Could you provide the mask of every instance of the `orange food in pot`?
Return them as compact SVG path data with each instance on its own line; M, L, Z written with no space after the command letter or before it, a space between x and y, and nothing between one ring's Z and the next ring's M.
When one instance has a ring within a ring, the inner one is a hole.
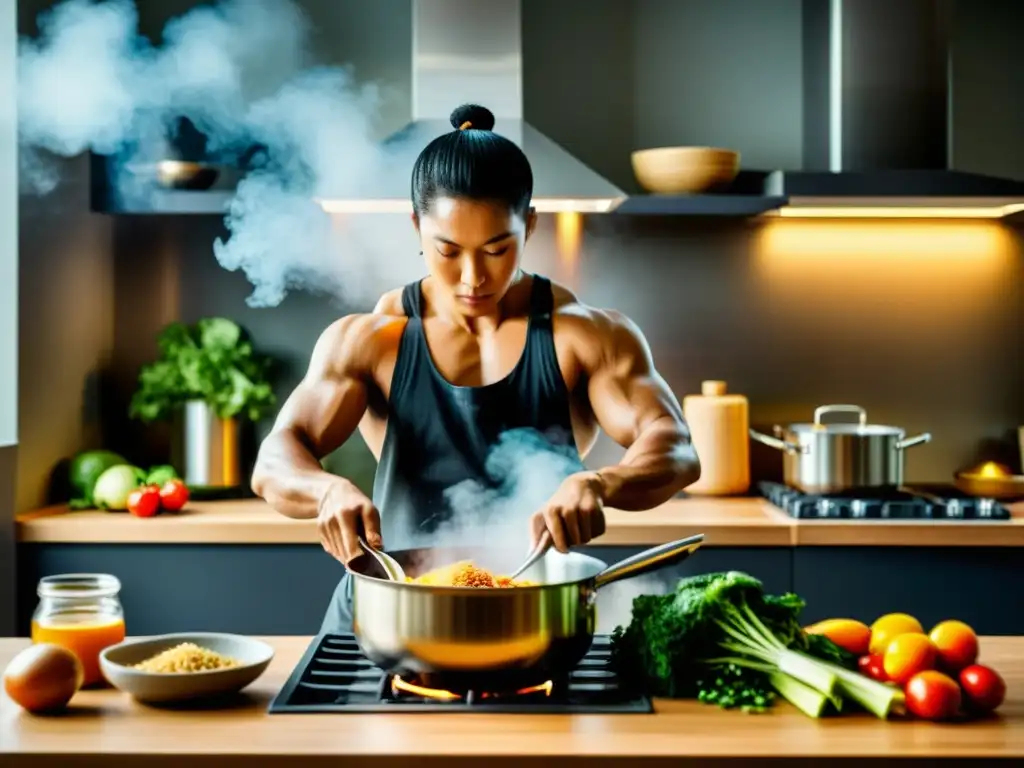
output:
M438 586L487 588L511 588L531 585L535 583L519 580L514 581L507 576L496 576L487 570L474 565L469 561L463 561L432 570L415 578L407 576L407 581L411 583Z

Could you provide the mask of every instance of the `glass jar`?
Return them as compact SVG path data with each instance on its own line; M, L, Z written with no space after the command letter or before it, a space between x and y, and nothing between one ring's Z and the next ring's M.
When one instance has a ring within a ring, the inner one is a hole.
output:
M91 685L105 681L99 666L99 655L106 647L124 641L126 633L123 610L119 597L121 583L116 577L108 574L65 574L44 577L38 582L37 592L39 601L31 621L31 638L34 643L52 643L73 651L81 661L84 669L84 685Z

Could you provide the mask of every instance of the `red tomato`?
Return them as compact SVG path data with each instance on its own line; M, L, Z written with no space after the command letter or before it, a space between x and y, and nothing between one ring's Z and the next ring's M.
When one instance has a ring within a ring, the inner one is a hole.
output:
M888 682L889 679L885 672L883 658L883 654L870 654L859 657L858 664L859 671L862 675L880 682Z
M932 630L929 636L937 650L939 659L939 666L954 674L971 665L976 661L979 649L978 637L970 626L962 622L954 620L949 620L938 623Z
M930 720L942 720L954 717L959 711L962 699L960 688L953 679L942 673L932 670L926 670L914 675L906 685L905 696L907 709L916 716Z
M177 511L184 507L188 500L190 495L187 487L180 479L171 479L164 483L159 492L160 502L163 508L169 511Z
M156 486L148 485L132 491L127 500L128 510L131 514L140 517L152 517L159 511L160 505L160 491Z
M995 670L983 665L976 664L967 667L960 672L960 683L970 708L974 711L981 712L991 712L1000 706L1005 698L1006 690L1005 682Z

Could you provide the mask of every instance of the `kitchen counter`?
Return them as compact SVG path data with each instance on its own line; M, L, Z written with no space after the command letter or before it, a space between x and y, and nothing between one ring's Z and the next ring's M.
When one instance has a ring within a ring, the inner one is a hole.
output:
M1024 547L1024 502L1009 505L1014 519L1006 522L932 522L796 521L763 498L687 498L674 499L652 510L631 513L609 508L606 513L606 534L592 543L597 546L648 546L704 532L707 547L875 546L950 547ZM72 511L62 504L21 514L15 519L19 543L289 544L317 544L318 538L314 520L292 520L276 513L261 499L192 502L183 511L140 520L125 513L111 513L94 510Z
M489 767L521 765L525 759L536 764L581 765L668 765L824 757L861 759L885 756L929 762L937 758L1024 759L1024 637L982 638L983 658L1003 674L1010 692L998 715L982 721L952 724L880 720L858 713L815 722L783 702L768 714L754 715L723 711L691 701L654 700L655 714L598 715L378 714L318 715L268 715L265 711L310 642L308 637L266 638L278 651L269 669L227 709L160 709L140 705L114 689L79 692L67 714L39 717L23 712L0 691L0 763L6 768L23 768L145 765L149 768L171 766L268 768L272 766L472 766L485 759ZM22 639L0 639L0 667L28 643Z

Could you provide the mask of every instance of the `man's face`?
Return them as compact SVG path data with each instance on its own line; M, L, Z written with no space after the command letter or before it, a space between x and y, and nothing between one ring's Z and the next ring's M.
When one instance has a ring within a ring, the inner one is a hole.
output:
M482 316L493 313L515 279L525 243L536 225L536 213L531 210L525 219L503 204L440 196L432 204L429 211L418 219L421 245L429 273L439 286L446 290L458 311L468 316Z

